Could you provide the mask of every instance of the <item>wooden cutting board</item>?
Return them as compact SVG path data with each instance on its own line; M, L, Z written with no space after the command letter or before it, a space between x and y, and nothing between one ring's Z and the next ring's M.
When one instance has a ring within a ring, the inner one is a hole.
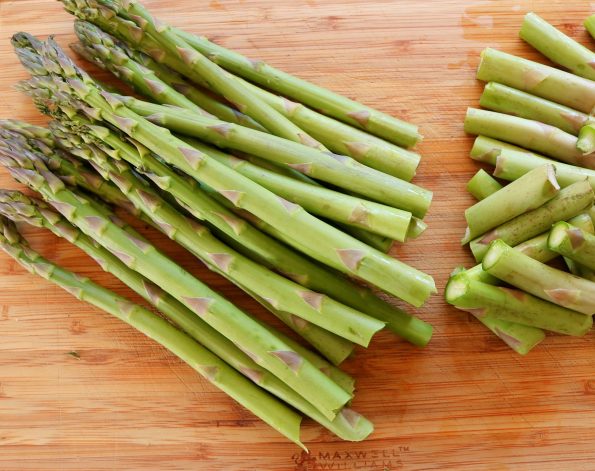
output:
M580 339L552 336L525 358L516 355L474 320L443 303L443 287L454 266L473 263L469 253L458 244L464 228L463 210L473 201L463 188L478 166L467 157L473 139L462 132L466 106L477 106L482 85L473 78L481 49L492 46L533 59L544 60L517 38L523 14L532 9L583 43L594 46L580 24L591 12L587 1L490 1L274 0L146 1L156 16L194 32L206 34L218 42L420 125L426 140L418 147L424 158L415 182L436 191L428 221L430 228L422 238L396 250L395 255L434 276L440 291L418 314L436 327L432 344L422 351L382 332L367 351L360 348L344 367L357 378L358 390L354 406L376 423L376 431L365 443L344 443L307 419L303 436L312 453L308 456L237 405L162 348L120 322L72 298L69 294L25 272L2 252L0 259L0 462L1 470L272 470L276 471L335 470L595 470L595 340L592 334ZM53 33L64 47L73 40L72 19L55 0L0 0L0 116L45 122L28 99L14 90L13 83L27 76L10 49L9 37L20 30L43 36ZM32 244L53 260L124 294L130 293L68 243L30 229ZM146 235L173 258L250 312L265 315L255 303L155 232L146 230ZM19 188L1 169L0 187Z

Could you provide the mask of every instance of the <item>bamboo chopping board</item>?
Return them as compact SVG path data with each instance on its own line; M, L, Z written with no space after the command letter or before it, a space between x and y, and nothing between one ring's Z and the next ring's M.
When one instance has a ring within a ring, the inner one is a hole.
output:
M215 41L420 125L426 140L418 147L424 157L416 182L436 192L428 220L430 229L418 240L396 249L395 255L434 276L440 291L418 314L436 327L430 347L420 351L387 333L380 333L368 351L361 349L344 367L357 378L358 391L354 407L375 422L376 430L369 440L355 444L342 442L312 422L305 420L304 439L312 454L305 455L205 381L168 352L120 322L72 298L69 294L25 272L2 252L0 258L0 470L263 470L286 471L334 469L339 470L594 470L595 454L591 441L595 430L595 340L593 333L581 339L552 336L525 358L518 356L474 320L446 305L442 298L444 284L454 266L473 263L469 254L458 244L464 228L463 210L473 201L463 188L478 166L467 157L473 139L462 132L465 107L477 105L482 86L473 79L480 51L489 45L533 59L543 60L517 37L523 14L532 9L586 45L594 46L580 25L590 12L589 2L554 0L469 2L462 0L403 1L377 0L274 0L145 1L158 17L191 31L206 34ZM11 88L15 82L27 76L10 49L9 36L20 29L41 36L54 33L63 46L74 40L72 21L58 2L47 0L0 0L0 116L45 122L28 99ZM59 263L124 294L131 294L72 246L45 233L29 229L33 246ZM141 227L148 237L181 264L250 312L266 316L254 302L155 232ZM0 188L20 188L1 169Z

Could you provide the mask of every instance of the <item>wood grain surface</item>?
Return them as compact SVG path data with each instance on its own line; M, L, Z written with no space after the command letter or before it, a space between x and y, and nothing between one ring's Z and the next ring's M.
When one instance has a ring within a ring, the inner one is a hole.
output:
M467 157L473 138L464 135L462 124L466 106L477 106L482 85L473 78L481 49L489 45L536 60L544 60L517 37L523 14L532 9L584 44L594 46L581 26L594 4L586 1L555 0L470 2L463 0L208 0L145 1L158 17L194 32L205 34L218 42L420 125L426 140L418 147L424 157L416 182L436 192L428 220L430 228L422 238L397 249L395 255L434 276L440 291L418 314L436 327L430 347L420 351L387 333L379 334L368 351L361 349L344 366L358 379L355 407L375 422L376 432L364 443L344 443L307 419L304 423L304 438L312 453L306 456L163 349L124 324L72 298L69 294L25 272L6 255L0 253L0 470L324 470L595 470L595 342L592 334L580 339L552 336L525 358L518 356L475 321L443 303L443 288L449 273L456 265L473 263L469 254L458 244L464 228L463 211L473 201L463 188L478 166ZM12 89L15 82L27 76L10 49L10 35L20 30L43 36L53 33L64 47L73 40L72 19L55 0L0 0L0 116L45 122L28 99ZM131 294L72 246L46 233L28 229L33 245L57 262L124 294ZM252 313L265 316L256 304L225 281L207 271L188 254L153 231L143 228L147 236L185 267ZM0 187L19 188L1 169Z

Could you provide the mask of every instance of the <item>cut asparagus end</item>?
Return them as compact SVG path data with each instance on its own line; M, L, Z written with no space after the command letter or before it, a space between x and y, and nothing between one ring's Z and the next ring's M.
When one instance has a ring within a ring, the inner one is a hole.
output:
M502 185L491 176L484 170L480 169L468 182L466 188L471 195L479 201L484 199L502 188Z
M406 236L406 240L412 240L418 238L428 227L426 223L421 219L416 217L412 217Z
M557 252L561 245L565 242L568 237L568 231L570 228L569 224L565 222L560 222L553 226L548 238L548 248L553 251Z
M502 240L498 239L492 242L491 242L487 251L483 258L482 263L483 270L487 271L497 263L502 255L510 248Z
M578 139L577 144L577 149L585 155L589 155L595 151L595 125L589 124L581 128Z
M456 306L456 300L462 296L466 294L469 288L469 284L468 279L464 276L464 272L461 272L456 275L450 278L445 289L445 298L449 304L452 304Z

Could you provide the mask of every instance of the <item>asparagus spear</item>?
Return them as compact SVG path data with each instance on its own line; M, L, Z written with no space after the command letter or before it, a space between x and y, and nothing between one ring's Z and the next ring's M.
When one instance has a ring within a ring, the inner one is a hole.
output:
M364 290L342 278L325 270L288 250L279 250L283 246L255 231L251 226L240 221L220 206L207 207L203 217L210 217L215 220L215 225L228 234L231 239L241 240L241 250L245 250L252 256L258 256L260 260L277 267L277 269L313 289L324 292L341 301L385 321L393 331L417 345L425 345L431 336L431 326L380 300L370 290ZM172 192L176 185L175 174L164 174L168 167L155 168L151 167L154 172L154 182ZM144 153L141 162L151 162L150 153L143 151L143 145L137 144L139 151ZM183 191L176 196L183 199L192 197L192 187L187 191ZM99 138L107 140L110 136L100 132ZM200 194L196 193L193 201L195 205ZM161 174L168 178L157 177ZM240 248L236 243L235 248ZM133 165L139 165L133 161ZM197 216L196 210L193 214Z
M80 43L69 45L78 55L104 69L109 70L122 80L132 85L139 82L141 86L138 91L162 104L169 103L153 93L153 88L157 88L163 95L165 89L174 95L182 95L185 99L190 101L192 106L187 106L183 103L176 105L193 110L203 110L225 121L232 122L263 131L267 131L262 126L248 116L218 100L214 96L199 89L187 81L179 74L166 66L162 66L145 54L133 51L124 44L89 22L77 20L74 24ZM156 76L158 80L148 91L143 87L147 73Z
M98 35L97 28L85 22L75 21L74 26L77 37L83 42L93 48L94 58L93 62L102 68L107 69L117 77L134 88L136 92L149 97L157 102L185 108L201 114L206 114L204 110L186 97L165 83L151 70L132 60L128 56L108 35L102 36L103 42L92 43Z
M364 229L371 232L389 237L400 242L404 242L408 234L408 230L412 220L412 213L334 191L321 186L315 186L302 182L255 165L245 160L224 153L195 140L187 141L195 148L223 164L235 170L278 195L303 207L308 211L321 217Z
M525 148L539 152L567 163L595 170L595 156L584 155L577 148L577 138L555 127L539 122L495 112L469 108L465 120L465 131L470 134L481 135L506 141Z
M241 287L265 300L277 310L288 314L297 316L351 341L366 346L376 332L384 327L383 323L339 303L327 296L310 290L304 290L302 286L275 273L236 252L215 238L205 226L198 226L178 212L164 201L151 187L134 175L125 162L110 162L108 157L98 150L88 156L105 172L106 176L124 192L136 208L152 219L154 223L166 228L166 234L199 258L211 268Z
M593 282L595 282L595 270L591 270L591 269L567 257L564 257L564 260L568 267L570 272L575 275Z
M71 158L59 149L49 147L44 151L39 147L40 141L34 138L27 139L18 132L11 131L0 124L0 146L4 152L15 153L32 152L44 160L45 164L54 172L58 174L62 180L69 184L78 186L93 193L101 194L104 200L111 204L121 207L133 214L139 215L126 196L114 185L106 181L94 171L77 160ZM55 141L51 137L47 139L54 147Z
M572 39L560 31L535 13L531 12L525 15L520 33L520 37L548 58L573 73L591 80L595 80L595 53Z
M513 181L535 168L542 166L548 162L556 167L556 178L561 187L565 187L574 183L587 179L595 191L595 171L571 165L553 161L541 156L510 145L500 141L482 136L478 136L475 141L471 153L471 159L495 165L494 176L506 180Z
M533 259L514 249L501 240L495 240L485 255L482 263L483 269L490 274L511 285L545 300L566 308L588 315L593 315L595 311L595 284L589 281L551 267Z
M299 207L275 196L267 190L188 146L163 129L150 123L127 108L114 96L98 89L91 78L75 66L51 38L43 46L44 62L51 64L53 83L60 82L61 91L51 89L51 84L39 77L28 82L33 91L40 90L44 93L54 93L51 106L58 106L65 94L70 101L67 106L77 106L91 115L102 118L159 154L167 161L219 191L237 206L248 210L255 215L270 223L279 231L289 233L296 239L295 245L321 261L343 272L355 275L419 307L436 289L431 277L370 247L323 223ZM74 96L86 103L82 108L80 103L74 101Z
M497 157L494 175L499 178L512 181L517 179L536 168L544 164L545 161L536 156L507 150ZM595 190L595 171L556 162L551 162L556 170L556 177L560 185L565 187L574 183L587 180Z
M489 82L485 87L480 99L480 105L490 110L540 122L554 126L569 134L577 135L580 130L589 120L589 115L565 106L495 82Z
M474 315L480 317L485 314L500 319L568 335L581 336L588 332L592 325L592 317L556 305L515 289L495 286L468 278L464 272L451 278L446 286L445 295L448 302L459 309L467 311L474 310Z
M331 421L350 398L349 394L274 335L232 304L206 286L157 250L154 246L133 236L108 219L80 194L71 191L34 156L30 156L34 169L26 162L20 166L25 159L10 159L8 170L17 180L40 192L46 200L86 234L99 242L130 267L164 289L203 319L210 325L251 355L258 364L270 371L321 411Z
M378 235L363 229L351 225L335 222L329 219L321 218L323 220L349 234L368 245L377 249L384 253L388 253L393 244L394 240L390 238ZM282 167L265 160L252 155L236 151L235 155L244 160L246 160L260 168L288 178L319 187L324 187L320 183L289 167ZM407 239L416 238L427 229L427 225L418 222L417 218L411 218L411 223L408 230ZM210 151L216 151L213 147L207 146L200 141L189 137L177 136L194 147L207 149Z
M300 416L233 369L229 365L185 334L155 314L104 288L87 279L61 268L42 257L30 248L10 222L0 216L0 247L26 269L58 285L74 296L111 314L135 328L172 352L213 384L296 444L305 449L300 440Z
M152 104L130 97L119 97L124 104L135 113L158 125L179 133L194 137L218 146L234 149L253 154L281 165L287 165L313 178L323 181L382 203L411 212L418 217L425 216L431 201L432 192L360 164L351 158L327 153L271 135L232 124L204 117L188 111Z
M556 222L569 219L589 209L593 203L594 196L593 191L588 182L582 180L563 189L552 199L540 207L527 212L515 218L471 241L470 247L476 260L481 261L487 251L489 245L493 240L501 239L509 245L514 246L546 231Z
M583 265L589 269L595 270L595 236L578 227L563 222L559 222L553 227L548 240L548 248ZM595 291L595 284L591 289Z
M383 301L372 292L325 268L294 252L286 246L260 232L247 222L236 217L222 205L210 198L198 187L189 185L188 181L154 157L152 153L138 143L133 147L119 139L113 132L106 128L98 126L88 126L79 130L83 136L94 133L94 144L101 146L104 142L114 150L110 153L116 158L122 158L141 171L158 186L171 194L185 205L192 214L199 219L207 221L220 230L219 234L227 237L226 241L237 250L282 273L306 287L326 294L343 303L385 322L390 330L416 345L422 346L427 344L432 334L432 329L430 325Z
M547 164L533 170L522 177L467 209L464 214L468 224L468 228L462 243L464 244L476 237L521 215L534 208L538 208L556 196L561 189L556 180L554 165Z
M174 33L171 27L165 23L155 19L140 3L117 0L98 0L102 5L110 9L118 15L132 21L146 34L150 35L160 46L165 54L172 55L183 62L184 67L179 71L195 82L206 81L218 93L235 106L243 113L251 117L274 135L315 148L324 148L321 144L254 94L250 90L219 66L197 51L182 38Z
M589 114L595 105L595 82L558 69L525 59L490 48L486 48L481 54L481 60L477 73L477 79L488 82L497 82L567 106L571 108Z
M547 243L550 231L548 230L543 233L514 246L514 249L529 257L542 263L546 263L556 258L559 254L549 249ZM481 263L465 271L466 276L485 283L494 284L499 284L499 280L493 276L484 271ZM582 229L590 233L595 233L595 229L592 221L588 213L583 213L568 220L569 223Z
M368 166L407 181L413 178L420 160L419 154L401 148L360 130L325 116L300 104L275 95L239 78L248 88L277 111L286 117L335 153L347 155ZM249 118L219 102L190 83L171 69L140 52L121 47L122 51L132 59L153 71L159 78L197 104L224 121L232 122L260 130L265 130L258 125L254 126L253 122L245 122ZM86 29L94 33L80 38L86 48L75 47L76 51L95 63L100 57L102 61L110 61L109 51L114 48L114 39L90 23L78 21L84 24ZM92 50L93 43L99 43L107 48L101 50L101 55ZM208 88L208 83L203 82L199 85ZM131 38L127 37L127 42L134 42Z
M373 426L367 419L351 409L344 408L340 414L331 422L294 391L269 372L258 365L245 353L234 344L216 331L176 300L136 272L130 269L112 254L89 238L59 214L40 201L28 197L19 192L0 190L0 211L9 218L24 221L35 226L44 227L60 237L66 238L98 262L103 269L113 274L162 312L181 329L231 366L260 386L318 422L343 439L357 441L364 439L372 431ZM315 355L314 361L319 362L319 368L339 384L349 393L353 393L353 378Z
M487 173L485 170L481 169L469 180L466 187L467 191L479 201L482 201L492 194L503 188L501 184Z
M19 192L7 190L0 190L0 211L7 217L16 221L22 221L51 230L57 235L65 238L87 252L92 249L88 244L82 243L86 240L93 241L78 229L41 201L27 197ZM274 331L263 323L263 327L267 328L294 350L304 357L337 383L346 391L352 394L354 389L354 379L323 358L278 331ZM142 295L148 302L161 302L163 297L182 307L191 317L192 322L188 322L188 315L180 315L178 311L167 312L168 306L164 307L164 313L175 323L185 330L187 326L192 331L194 324L200 324L213 331L215 330L206 324L192 312L164 292L162 292L163 296L158 296L159 290L147 280L142 284ZM144 241L146 240L134 229L117 218L115 214L105 207L99 205L95 207L101 211L104 216L118 223L122 229L126 231L134 237ZM115 257L94 241L92 242L95 249L95 255L91 255L105 269L105 253L110 254L111 260ZM186 331L190 335L194 337L194 332ZM119 272L114 274L119 277L123 274ZM52 224L50 228L44 218ZM153 298L146 299L149 293ZM76 241L72 239L76 233ZM160 304L155 306L161 310ZM128 269L131 273L137 273ZM35 212L36 207L40 210ZM97 252L102 251L104 255ZM195 339L201 341L199 337ZM149 284L153 286L148 288Z
M471 314L505 343L513 350L521 355L525 355L538 344L545 339L545 332L539 328L508 321L502 319L498 317L498 309L487 307L482 304L475 304L479 307L471 308L467 308L459 306L454 306L459 309ZM448 281L447 290L452 281L464 276L464 271ZM449 303L453 302L453 298L447 297ZM452 296L449 291L446 291L447 296Z

